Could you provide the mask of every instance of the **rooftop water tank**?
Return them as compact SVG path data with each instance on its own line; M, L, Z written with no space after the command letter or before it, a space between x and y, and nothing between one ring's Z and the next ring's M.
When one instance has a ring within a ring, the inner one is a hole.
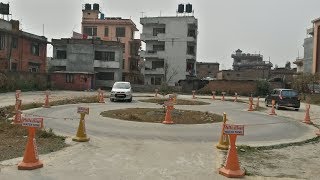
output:
M91 4L87 3L85 5L85 10L91 10Z
M183 13L184 11L184 4L179 4L178 7L178 13Z
M186 3L186 12L188 13L192 13L192 4L188 3L187 5Z
M99 4L95 3L93 5L93 10L95 10L99 11Z

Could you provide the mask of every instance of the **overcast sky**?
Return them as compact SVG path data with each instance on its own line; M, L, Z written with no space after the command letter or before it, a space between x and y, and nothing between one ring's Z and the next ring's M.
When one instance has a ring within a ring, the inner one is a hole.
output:
M44 34L48 39L70 37L73 30L80 32L81 28L82 5L86 3L99 3L102 10L105 16L113 16L127 18L131 18L136 24L141 33L141 26L139 22L142 12L149 17L162 15L163 16L175 16L178 3L192 3L195 11L194 15L198 19L199 25L198 29L199 33L198 40L197 61L210 62L220 62L220 69L226 69L231 68L232 62L231 54L239 48L246 53L261 53L264 57L264 61L270 59L274 65L284 66L286 61L293 61L298 55L303 56L303 41L306 36L306 29L312 27L311 20L320 17L320 0L186 0L94 0L5 0L4 3L10 2L10 10L13 19L21 20L22 30L40 35L43 35L43 23L44 25ZM52 47L48 48L48 56L52 56Z

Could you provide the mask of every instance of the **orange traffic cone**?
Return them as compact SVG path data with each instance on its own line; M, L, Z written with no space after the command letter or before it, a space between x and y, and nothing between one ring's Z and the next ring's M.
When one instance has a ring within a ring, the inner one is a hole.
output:
M101 89L99 97L99 103L105 103L104 98L104 93Z
M224 150L228 150L229 148L229 139L228 135L224 134L224 128L227 120L226 115L226 113L223 113L223 119L222 130L219 142L216 146L218 149Z
M36 129L33 127L28 127L29 132L28 139L24 155L23 160L23 161L18 164L18 169L21 170L31 170L43 167L43 163L39 160L38 154L35 137L35 133Z
M49 99L49 93L50 95L49 91L46 91L45 97L46 95L45 99L45 102L43 107L48 108L50 108Z
M214 91L212 91L212 100L215 100L215 96L216 92Z
M272 100L272 104L271 111L269 114L270 115L277 115L275 111L275 107L274 109L275 104L275 100Z
M167 107L166 108L165 120L161 123L166 124L174 124L173 120L172 122L171 114L171 110L175 109L174 108L173 103L171 100L166 102L163 104Z
M258 96L257 98L257 102L255 108L256 109L257 109L261 106L259 106L259 101L260 97Z
M22 100L16 99L15 110L15 116L14 116L12 124L21 124L21 114L22 114L21 110L21 106Z
M237 93L235 93L235 97L234 102L237 102L237 95L238 97Z
M158 96L158 89L155 89L155 98L159 97Z
M249 107L248 111L254 111L253 106L253 98L251 97L249 97Z
M21 90L16 90L15 97L17 99L19 99L20 98Z
M310 104L306 104L306 111L303 123L309 124L313 124L313 122L311 120L309 110L310 112Z
M219 170L219 174L221 174L227 177L232 178L237 178L244 177L245 173L244 171L240 169L239 161L238 158L237 151L235 143L236 141L237 135L233 134L231 134L229 135L230 143L230 147L228 153L226 162L224 167L220 168Z
M195 99L195 90L193 90L192 92L193 96L192 94L192 99Z

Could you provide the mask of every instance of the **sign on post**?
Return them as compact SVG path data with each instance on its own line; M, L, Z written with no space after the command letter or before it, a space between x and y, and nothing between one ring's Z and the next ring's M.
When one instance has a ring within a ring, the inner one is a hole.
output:
M38 128L42 128L43 126L43 118L38 118L40 117L34 118L30 118L32 117L28 118L24 117L22 119L22 126L31 127Z
M224 134L231 135L231 134L236 135L242 135L243 137L244 133L244 125L237 125L225 124L224 127Z
M77 112L77 113L82 114L89 114L89 108L87 107L78 107Z

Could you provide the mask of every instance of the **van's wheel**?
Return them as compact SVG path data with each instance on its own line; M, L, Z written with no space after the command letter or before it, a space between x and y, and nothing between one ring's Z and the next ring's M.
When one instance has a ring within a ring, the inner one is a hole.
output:
M111 102L114 102L114 99L110 99Z
M299 108L296 108L293 110L298 111L299 111Z
M128 102L132 102L132 96L128 101Z
M266 99L265 102L265 106L268 107L268 104Z

